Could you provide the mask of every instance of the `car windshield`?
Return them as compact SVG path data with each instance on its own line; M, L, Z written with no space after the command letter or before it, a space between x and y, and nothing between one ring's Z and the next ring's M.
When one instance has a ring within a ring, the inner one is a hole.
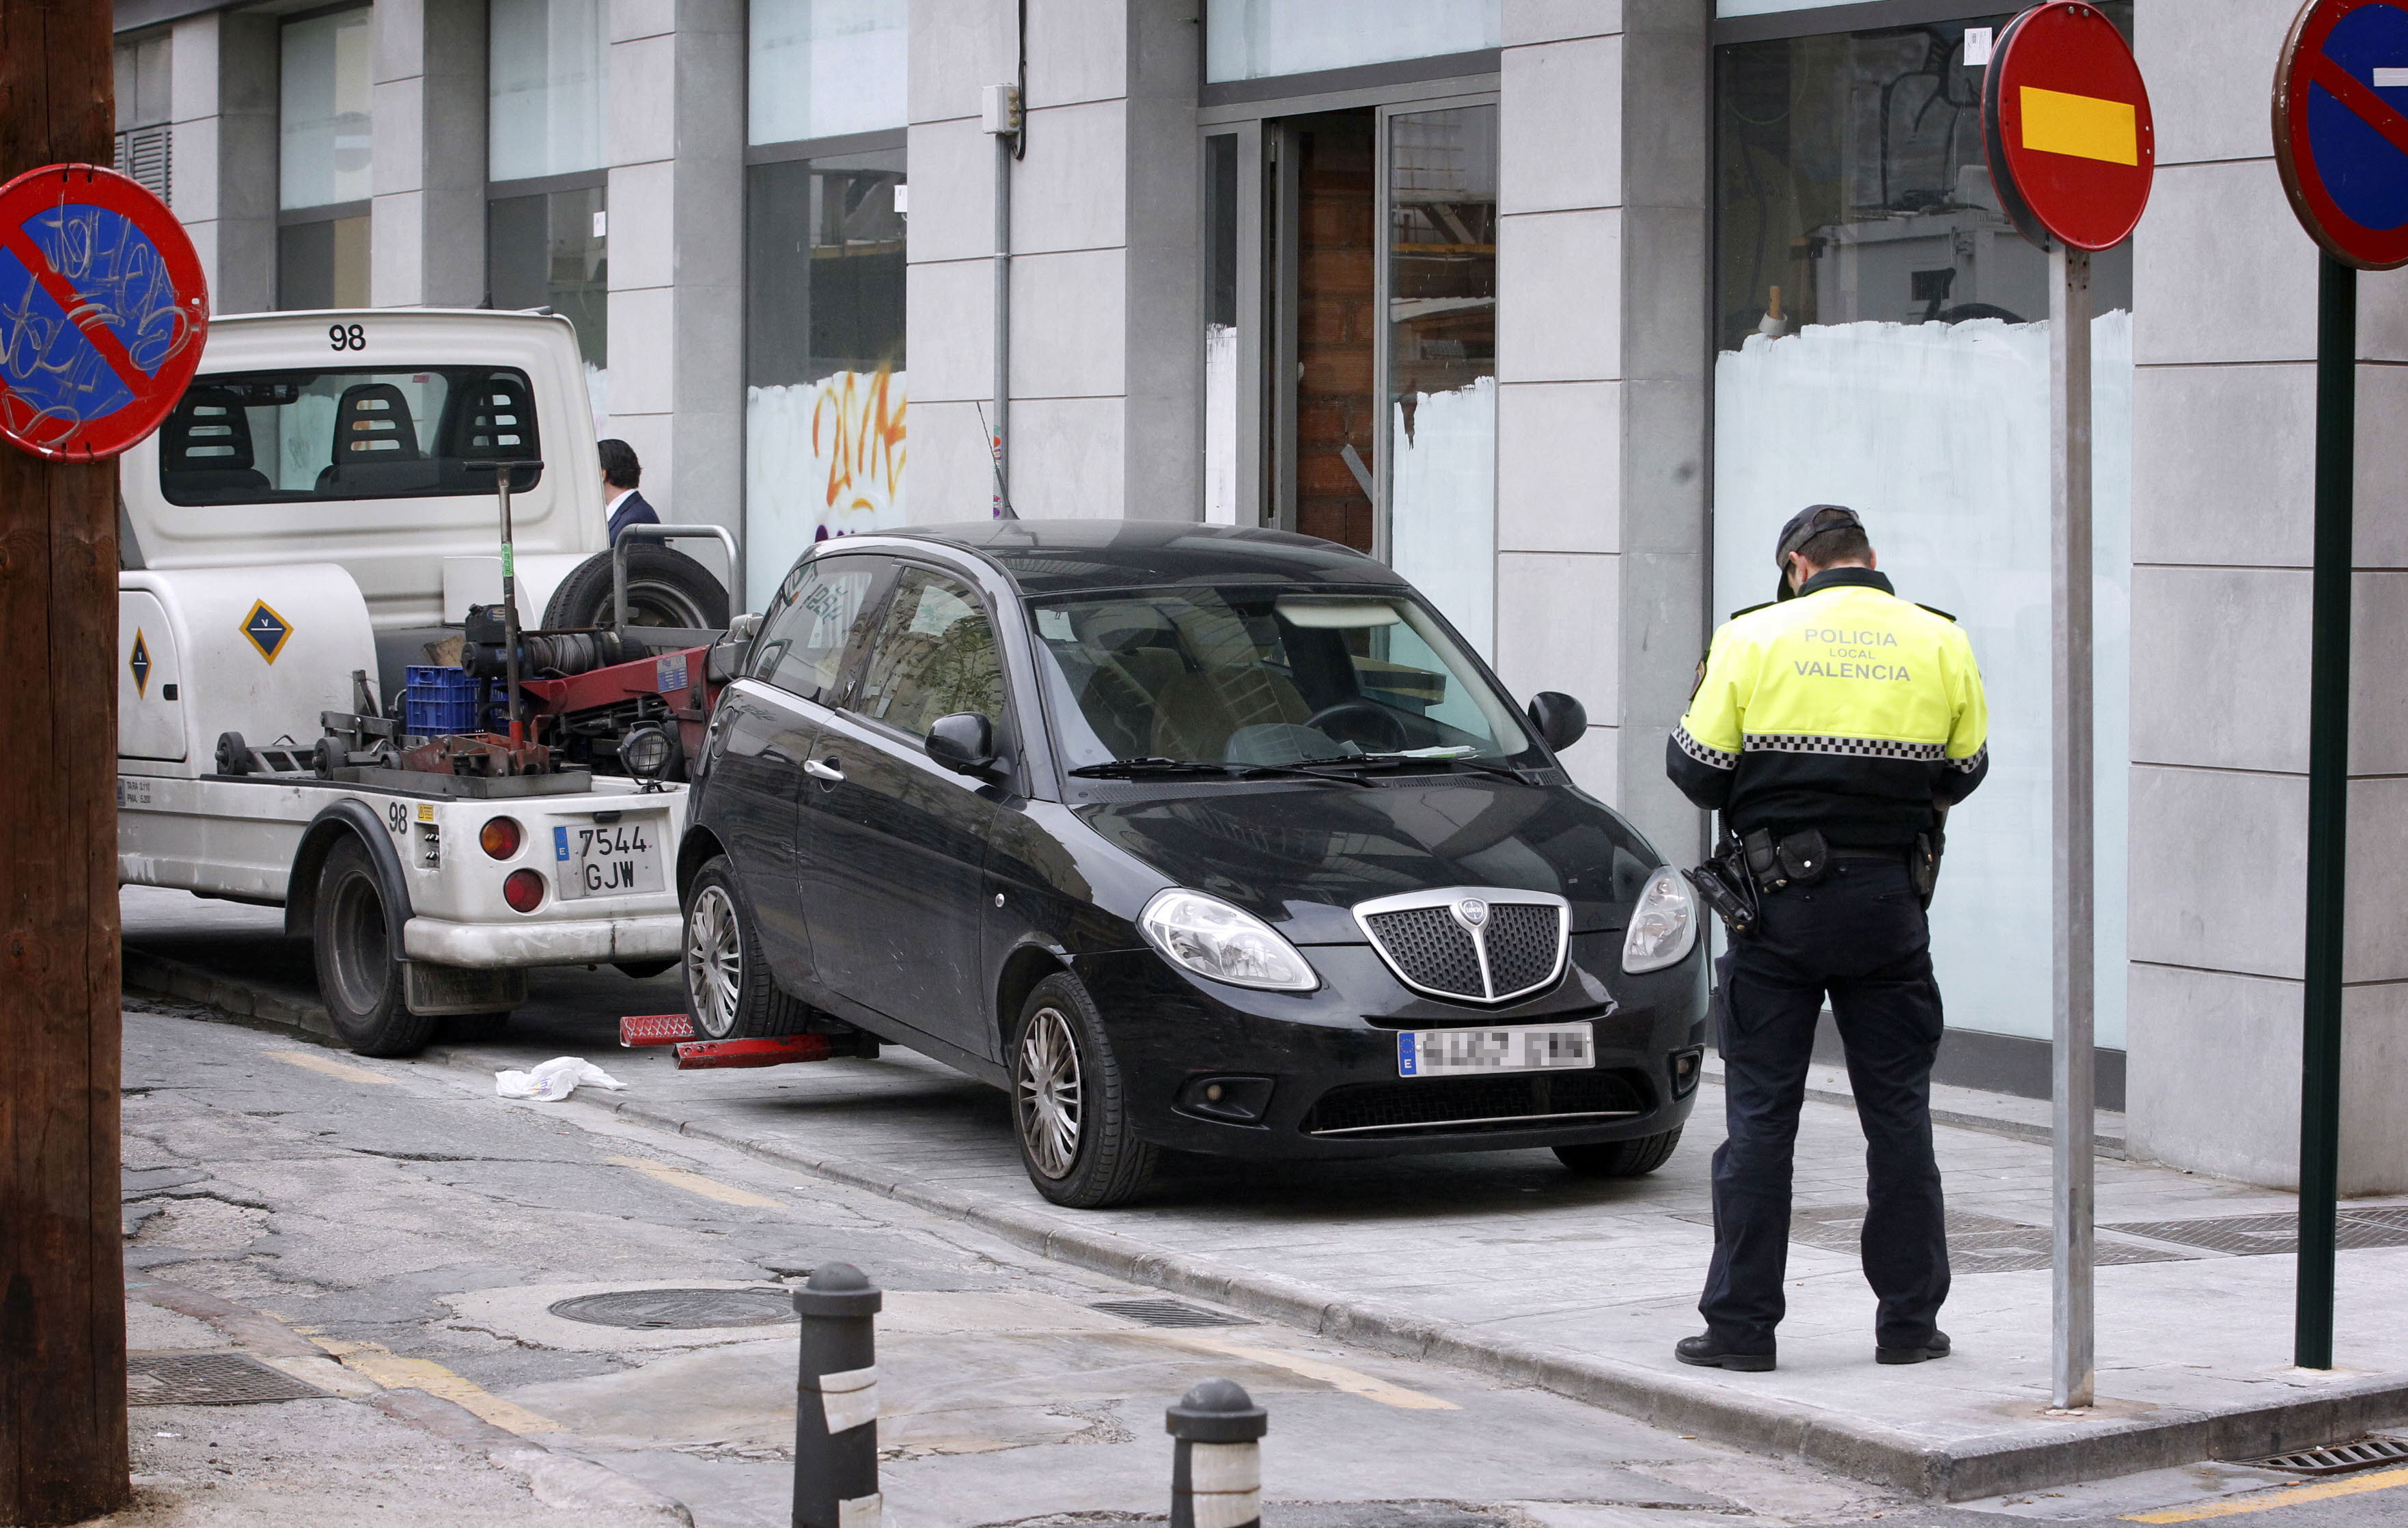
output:
M1498 764L1529 753L1534 746L1512 707L1417 598L1408 593L1331 594L1204 586L1032 601L1063 764L1072 770L1149 760L1268 767L1381 757Z

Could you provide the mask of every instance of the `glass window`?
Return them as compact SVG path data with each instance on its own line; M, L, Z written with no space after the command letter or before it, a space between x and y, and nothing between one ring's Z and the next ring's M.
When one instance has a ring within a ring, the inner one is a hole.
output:
M605 165L604 121L609 50L603 6L593 0L491 0L489 18L489 180L503 181L573 173Z
M1500 0L1215 0L1206 7L1206 79L1216 82L1251 79L1498 48L1501 40Z
M1143 757L1266 764L1374 755L1501 760L1525 753L1532 745L1511 706L1419 602L1405 594L1327 595L1209 588L1050 599L1032 605L1062 754L1070 768Z
M1396 114L1388 119L1388 237L1389 559L1483 653L1491 650L1494 629L1498 123L1496 106Z
M1206 256L1204 333L1204 519L1207 523L1235 524L1238 518L1238 445L1239 351L1238 341L1239 179L1239 137L1233 134L1220 134L1205 139L1205 211Z
M907 193L902 150L756 164L747 169L747 538L756 586L822 538L903 522L905 505L905 248Z
M289 310L364 307L369 305L369 216L357 215L287 223L278 229L278 307Z
M880 570L892 565L883 559L858 556L824 558L798 564L789 572L766 618L747 672L808 701L829 702L845 655L860 626Z
M169 503L190 506L493 493L495 474L472 463L538 456L540 447L532 395L525 374L513 369L451 367L404 371L359 368L202 376L188 390L161 430L161 491ZM532 488L539 475L524 468L512 476L515 488Z
M2048 1032L2050 885L2049 787L2051 583L2047 262L1999 211L1986 167L1979 108L1982 70L1962 65L1964 27L2004 24L2001 15L1728 46L1717 50L1714 593L1721 610L1761 603L1774 591L1770 548L1781 523L1808 503L1855 507L1901 595L1952 611L1971 637L1989 692L1993 764L1984 788L1950 819L1947 888L1933 906L1933 949L1956 1027L2040 1037ZM2099 876L2097 960L2110 972L2125 962L2132 292L2129 247L2094 258L2093 392ZM2123 985L2100 983L2098 1020L2101 1044L2121 1044ZM2128 31L2130 0L2102 5Z
M903 571L888 602L862 685L850 708L915 737L924 737L935 721L954 713L977 712L1000 724L1005 689L991 623L978 596L964 584L934 573L913 567Z
M753 144L782 143L902 127L908 125L906 27L908 0L750 0L748 140Z
M548 307L572 320L592 385L596 369L607 365L607 249L604 187L597 186L493 200L488 212L488 284L494 307L508 310Z
M281 26L280 207L302 208L365 200L370 196L370 11L366 7L285 23Z

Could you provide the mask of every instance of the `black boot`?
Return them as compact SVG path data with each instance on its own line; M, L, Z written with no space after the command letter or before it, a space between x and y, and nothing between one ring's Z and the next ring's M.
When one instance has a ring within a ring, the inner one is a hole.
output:
M1877 1347L1875 1357L1878 1364L1909 1364L1947 1357L1952 1351L1951 1340L1946 1334L1935 1330L1926 1340L1918 1344L1903 1347Z
M1776 1368L1774 1352L1746 1353L1732 1350L1711 1333L1679 1340L1675 1348L1676 1359L1684 1364L1699 1366L1713 1366L1739 1372L1767 1372Z

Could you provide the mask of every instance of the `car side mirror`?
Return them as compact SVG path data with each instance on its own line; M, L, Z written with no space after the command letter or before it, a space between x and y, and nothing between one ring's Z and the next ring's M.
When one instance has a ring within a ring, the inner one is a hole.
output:
M929 757L945 768L968 776L981 777L990 774L996 762L992 725L987 717L977 712L960 712L939 718L931 726L923 747Z
M1550 750L1561 752L1584 737L1587 725L1585 709L1578 700L1562 693L1541 692L1533 695L1527 706L1528 718Z

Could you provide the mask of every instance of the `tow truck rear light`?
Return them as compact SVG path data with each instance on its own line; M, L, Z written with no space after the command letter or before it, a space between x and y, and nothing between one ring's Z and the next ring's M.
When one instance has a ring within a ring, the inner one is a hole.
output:
M529 913L537 909L544 899L545 884L542 877L536 871L523 868L511 873L504 882L505 900L513 910L523 913Z
M488 821L480 832L480 848L494 860L507 860L517 853L523 840L523 829L518 821L507 817L497 817Z

